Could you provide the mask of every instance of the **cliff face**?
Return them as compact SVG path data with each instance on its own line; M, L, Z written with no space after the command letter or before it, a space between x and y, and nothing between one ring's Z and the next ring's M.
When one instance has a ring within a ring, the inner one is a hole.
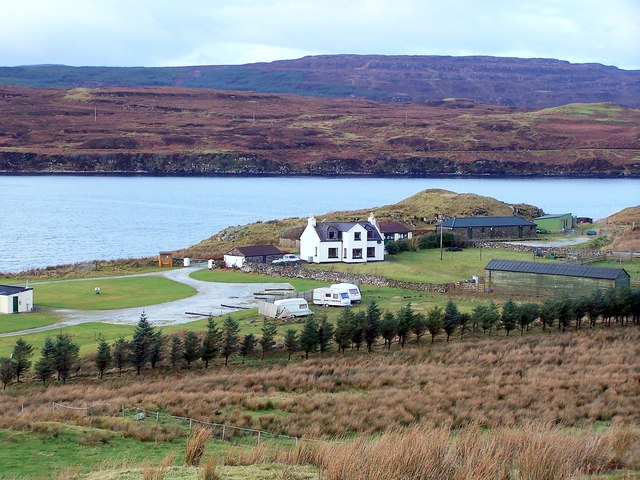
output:
M551 59L528 59L481 56L453 57L445 56L323 55L291 60L234 66L205 66L156 68L72 67L57 65L10 67L0 68L0 84L63 88L84 87L153 87L162 86L238 90L275 93L286 93L316 97L357 98L396 102L411 102L440 101L446 98L467 98L480 103L535 108L553 107L577 102L588 103L610 102L629 107L640 107L640 71L628 71L598 64L577 64Z
M144 173L160 175L287 174L324 175L523 175L640 176L640 110L628 109L612 104L579 104L536 110L484 105L460 99L437 102L404 104L354 100L321 99L281 95L168 88L142 89L31 89L20 87L0 87L0 173L70 172L89 173Z

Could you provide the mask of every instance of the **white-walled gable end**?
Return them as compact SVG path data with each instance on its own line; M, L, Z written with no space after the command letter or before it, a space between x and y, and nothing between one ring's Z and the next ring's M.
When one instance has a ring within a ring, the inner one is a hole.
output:
M301 236L300 241L300 259L313 263L328 263L332 262L361 263L384 260L384 246L383 239L377 225L375 218L372 213L367 222L343 222L317 221L314 216L309 216L307 226Z
M29 312L33 310L33 288L5 285L0 285L0 314L23 313Z

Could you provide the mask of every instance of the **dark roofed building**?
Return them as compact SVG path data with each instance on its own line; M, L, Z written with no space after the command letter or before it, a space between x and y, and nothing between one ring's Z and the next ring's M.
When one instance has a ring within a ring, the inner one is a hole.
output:
M571 296L581 295L596 289L622 288L630 286L630 276L624 269L562 264L545 262L520 261L492 259L485 268L485 289L491 292L504 294L552 297L564 294Z
M516 216L494 216L492 217L459 217L448 219L442 223L442 228L468 240L509 240L535 237L536 231L536 224Z
M33 310L33 289L28 287L15 286L11 285L0 285L0 314L5 314L29 312Z
M273 245L256 245L252 246L234 247L228 254L224 256L224 262L227 267L241 267L246 263L269 263L273 260L282 256L283 252Z
M412 238L412 233L408 227L398 222L392 221L387 221L385 222L378 222L378 228L384 239L384 242L395 241Z

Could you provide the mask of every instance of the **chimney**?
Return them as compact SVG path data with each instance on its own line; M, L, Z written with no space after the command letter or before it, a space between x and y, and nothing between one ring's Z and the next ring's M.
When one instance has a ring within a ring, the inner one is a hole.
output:
M313 227L315 228L316 224L316 220L314 216L312 215L311 214L308 218L308 226Z
M377 227L377 225L375 217L373 213L371 213L368 218L369 223L373 224L372 225Z

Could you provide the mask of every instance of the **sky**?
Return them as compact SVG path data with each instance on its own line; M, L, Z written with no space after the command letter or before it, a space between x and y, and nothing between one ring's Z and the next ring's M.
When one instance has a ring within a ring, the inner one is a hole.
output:
M640 0L182 0L2 0L0 12L0 66L47 64L118 66L168 66L240 64L298 58L308 55L337 54L434 55L484 55L529 58L554 58L575 63L600 63L624 69L640 69Z

